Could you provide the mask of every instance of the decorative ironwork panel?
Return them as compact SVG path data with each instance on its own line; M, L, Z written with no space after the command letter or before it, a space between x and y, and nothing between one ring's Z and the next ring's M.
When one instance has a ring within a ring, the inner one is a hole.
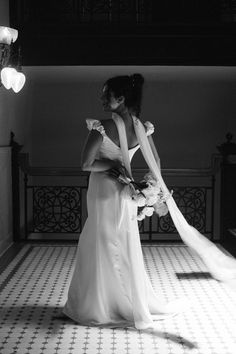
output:
M173 196L177 205L190 225L192 225L202 233L209 233L213 231L207 227L207 219L211 218L211 215L207 215L207 203L211 203L210 196L208 199L208 190L211 190L211 187L172 187L169 189L173 189ZM144 221L140 223L140 232L143 233L147 232L151 234L153 233L166 234L170 234L177 233L176 229L171 218L169 212L166 216L158 218L156 226L155 227L152 219L151 224L151 230L150 228L150 224L145 223ZM210 213L213 212L210 207Z
M82 214L81 195L82 191L80 187L70 186L33 186L33 228L32 232L57 233L72 233L81 232L81 222Z
M78 2L80 3L79 8L80 18L81 22L96 22L101 21L104 23L130 22L140 23L147 19L147 13L151 14L151 2L142 0L104 0L97 1L89 0L82 0Z
M221 17L223 21L228 22L236 22L236 0L220 0L221 10Z
M189 224L192 225L200 231L205 232L206 230L206 188L194 187L179 187L174 189L174 198L178 206L182 212ZM175 227L169 214L159 219L159 232L170 233L176 232Z
M97 21L101 21L106 23L111 21L112 11L112 2L109 0L96 1L88 0L81 0L79 3L79 12L80 22L84 23L89 22Z
M105 23L129 22L137 24L142 23L151 24L153 23L158 24L162 22L168 23L187 22L218 21L235 22L236 6L236 0L219 0L209 1L195 0L163 1L141 0L50 0L10 0L10 17L20 25L29 22L33 24L36 22L41 25L46 23L50 24L71 23L94 23L98 22Z
M22 23L39 23L40 25L47 24L59 24L64 22L68 24L75 23L95 23L97 22L107 24L129 22L135 23L137 24L150 21L152 20L152 1L148 0L84 0L42 0L33 2L30 0L18 0L18 5L11 0L11 18L15 17L17 22L22 25Z

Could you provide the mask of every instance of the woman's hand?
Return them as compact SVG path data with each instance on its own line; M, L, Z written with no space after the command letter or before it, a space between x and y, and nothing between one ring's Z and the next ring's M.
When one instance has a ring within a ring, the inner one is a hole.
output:
M118 161L114 161L114 167L113 167L107 171L107 174L111 177L119 181L120 183L127 184L131 181L130 180L127 175L126 169L125 168L121 163L121 162L117 160Z

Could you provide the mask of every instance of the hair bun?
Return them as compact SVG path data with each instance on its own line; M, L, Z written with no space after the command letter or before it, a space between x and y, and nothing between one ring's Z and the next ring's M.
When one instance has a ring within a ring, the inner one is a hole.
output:
M143 85L144 81L144 79L142 75L138 73L134 73L134 74L130 76L130 78L132 81L132 86L137 87L141 87Z

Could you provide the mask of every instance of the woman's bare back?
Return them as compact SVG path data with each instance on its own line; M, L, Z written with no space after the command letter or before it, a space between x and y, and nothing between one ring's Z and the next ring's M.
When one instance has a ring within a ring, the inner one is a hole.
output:
M104 127L106 134L109 138L109 139L113 141L113 143L120 147L120 144L118 131L115 122L114 123L113 119L108 119L106 120L102 120L101 122ZM124 121L126 129L127 140L128 144L128 149L131 149L138 145L138 141L134 130L133 123L131 121L127 123L128 122Z

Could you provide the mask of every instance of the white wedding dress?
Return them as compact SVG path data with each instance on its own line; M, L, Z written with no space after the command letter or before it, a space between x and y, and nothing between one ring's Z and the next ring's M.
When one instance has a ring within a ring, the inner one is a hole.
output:
M98 325L114 327L122 327L133 326L138 329L155 328L155 321L177 313L189 307L190 303L187 299L177 300L167 304L161 298L160 294L155 293L145 270L137 221L137 206L130 196L130 189L109 176L106 172L92 172L90 175L89 186L87 194L88 217L80 237L73 276L69 288L67 301L63 309L64 314L82 325ZM135 152L140 148L147 164L154 177L159 181L162 191L166 197L166 202L170 215L182 241L189 247L202 259L213 278L223 282L236 292L236 259L221 250L191 225L189 225L176 204L164 181L151 149L147 136L153 132L154 128L150 122L145 122L146 130L138 118L133 116L134 128L139 144L128 151L125 127L123 121L117 114L113 114L113 119L117 126L121 148L114 144L106 134L99 120L87 120L88 128L97 130L104 136L97 158L119 159L132 179L132 174L130 162Z
M68 298L63 310L64 314L82 325L98 325L114 327L134 326L138 329L153 328L155 320L161 319L168 314L174 313L179 304L167 304L161 299L160 294L155 294L145 269L137 220L137 207L131 199L125 197L124 191L126 187L111 177L105 172L91 172L87 197L88 218L81 234L77 251L74 271L68 293ZM101 158L118 159L123 163L121 149L109 139L99 120L87 120L88 128L97 130L103 135L103 141L97 159ZM146 135L152 134L154 128L150 122L146 122ZM129 150L130 161L135 152L139 149L139 145Z

